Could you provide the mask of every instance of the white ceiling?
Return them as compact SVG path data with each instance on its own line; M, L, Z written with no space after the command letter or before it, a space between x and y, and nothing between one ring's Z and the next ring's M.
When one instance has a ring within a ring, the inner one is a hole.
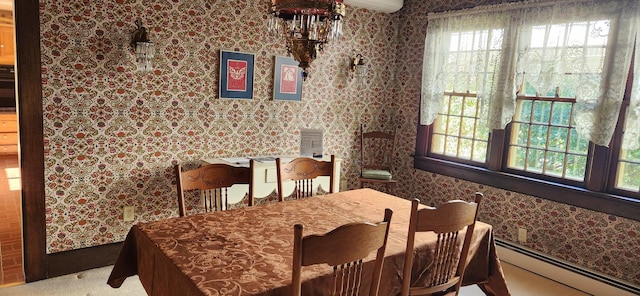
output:
M6 10L13 11L13 5L14 1L12 0L0 0L0 10Z

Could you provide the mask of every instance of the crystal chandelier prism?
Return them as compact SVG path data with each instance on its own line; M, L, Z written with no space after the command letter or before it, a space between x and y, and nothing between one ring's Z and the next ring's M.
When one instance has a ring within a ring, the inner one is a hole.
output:
M292 0L271 0L269 27L270 32L284 37L288 51L299 64L302 69L303 80L308 77L309 69L311 63L323 49L323 45L328 42L334 40L338 41L342 34L342 19L345 15L345 7L342 0L308 0L304 1L300 0L296 1Z

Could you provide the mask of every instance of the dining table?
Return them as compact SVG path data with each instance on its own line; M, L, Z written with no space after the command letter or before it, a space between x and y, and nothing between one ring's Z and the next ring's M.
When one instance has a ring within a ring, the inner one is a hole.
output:
M295 224L304 224L304 235L325 233L345 223L366 221L375 222L383 220L384 210L389 207L393 212L388 237L380 286L378 295L393 296L400 294L411 204L410 200L367 188L339 192L298 200L285 201L135 224L129 231L114 265L107 283L114 288L119 288L127 277L137 275L148 295L290 295L291 289L293 246L293 229ZM504 296L510 295L496 250L492 225L478 221L474 229L463 285L478 285L485 294ZM416 233L415 255L411 282L417 284L427 281L434 252L436 236L433 232ZM332 268L325 265L315 265L302 268L302 295L324 295L331 282ZM367 277L373 270L374 251L365 261L361 295L368 295Z

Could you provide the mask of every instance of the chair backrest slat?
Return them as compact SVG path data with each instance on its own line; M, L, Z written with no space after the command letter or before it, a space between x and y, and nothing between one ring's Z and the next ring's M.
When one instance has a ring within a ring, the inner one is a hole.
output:
M297 158L287 163L283 163L280 158L276 158L277 185L279 201L283 201L285 198L283 190L283 182L288 181L294 181L295 188L292 196L295 199L305 198L313 196L315 191L313 179L322 176L327 176L330 178L328 192L330 193L334 192L334 185L335 157L333 154L330 161L323 161L305 157Z
M431 295L445 291L458 295L466 265L466 261L476 221L480 203L483 197L481 193L476 193L474 202L467 202L459 200L450 201L437 208L424 207L419 209L419 200L413 199L405 257L401 295ZM438 238L434 252L434 261L427 273L428 278L426 286L411 287L412 280L411 276L416 232L434 232ZM461 231L465 231L463 242L459 241Z
M362 124L360 127L361 133L360 145L361 159L361 171L369 169L378 170L388 170L391 174L395 157L395 150L397 129L392 132L374 131L365 132Z
M175 165L174 170L176 177L178 200L179 212L180 216L185 216L187 213L185 202L185 192L199 189L205 212L220 210L224 208L229 208L227 188L237 184L249 184L247 205L253 206L253 170L254 160L250 160L249 167L237 167L225 164L208 164L192 170L183 171L181 164Z
M327 264L333 267L333 295L345 296L350 295L359 295L361 289L364 260L370 253L377 251L374 263L369 296L375 296L378 292L390 222L391 222L392 210L386 208L384 219L377 223L359 222L342 225L323 235L313 235L303 236L303 226L299 224L294 225L294 247L292 281L293 296L301 296L301 275L303 266L322 264Z
M395 156L395 148L398 131L397 127L392 131L386 132L378 130L364 132L364 127L361 123L360 128L360 176L358 177L359 187L364 189L366 184L373 186L380 186L384 185L387 193L394 194L394 189L399 180L394 174Z

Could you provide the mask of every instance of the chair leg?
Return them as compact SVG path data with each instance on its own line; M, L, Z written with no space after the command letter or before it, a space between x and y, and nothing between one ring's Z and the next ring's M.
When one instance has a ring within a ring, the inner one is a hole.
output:
M387 183L389 184L385 184L387 185L385 186L389 194L394 195L395 195L394 188L395 188L395 184L393 183Z

